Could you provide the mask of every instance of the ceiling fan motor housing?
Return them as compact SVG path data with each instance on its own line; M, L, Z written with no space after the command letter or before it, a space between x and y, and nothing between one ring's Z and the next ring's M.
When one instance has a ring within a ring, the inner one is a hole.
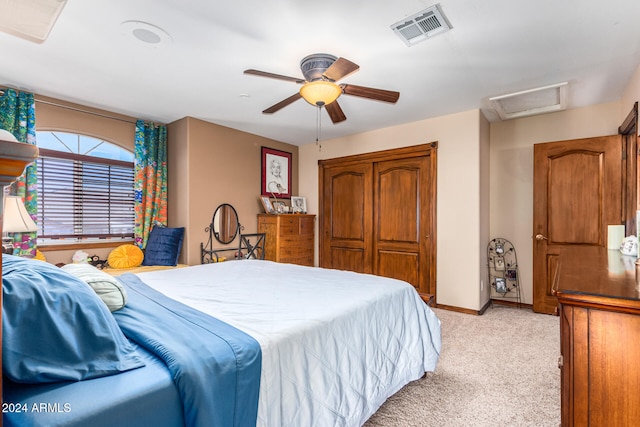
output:
M309 82L323 79L323 74L337 59L337 57L329 54L319 53L321 54L314 54L307 56L301 60L300 67L305 80Z

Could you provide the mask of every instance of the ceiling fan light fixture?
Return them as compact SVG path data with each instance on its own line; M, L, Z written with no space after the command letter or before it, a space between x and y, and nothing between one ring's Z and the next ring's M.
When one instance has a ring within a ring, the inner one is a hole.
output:
M333 102L342 94L342 88L333 82L322 80L317 80L304 84L300 89L300 95L310 104L314 106L331 104Z

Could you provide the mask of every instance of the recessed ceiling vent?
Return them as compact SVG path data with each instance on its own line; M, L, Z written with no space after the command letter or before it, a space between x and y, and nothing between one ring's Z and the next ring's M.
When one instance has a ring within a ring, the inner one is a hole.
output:
M391 25L391 29L404 41L407 46L411 46L415 44L450 30L452 26L444 15L439 4L437 4L431 7L402 20Z
M67 0L0 0L0 31L20 37L36 43L41 43L45 41L62 11L65 5Z
M504 120L564 110L567 108L567 96L568 82L561 83L494 97L488 98L497 113Z

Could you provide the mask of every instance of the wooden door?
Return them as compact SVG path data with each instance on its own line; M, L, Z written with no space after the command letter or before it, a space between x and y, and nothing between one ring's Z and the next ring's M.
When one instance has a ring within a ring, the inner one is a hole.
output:
M638 101L634 106L621 125L618 130L622 137L623 155L624 160L622 164L622 206L624 218L624 224L626 228L626 235L637 235L636 211L640 209L640 197L638 197L640 190L638 183L640 176L640 172L638 169L638 162L640 155L638 140Z
M406 281L414 285L420 294L435 294L434 283L429 276L430 269L429 244L431 233L432 207L430 201L431 178L429 156L379 162L374 165L374 222L373 244L374 270L376 274Z
M320 235L321 242L320 255L320 266L366 273L373 273L372 266L372 188L373 182L372 175L373 167L371 163L355 163L325 168L322 180L322 191Z
M621 177L622 143L619 135L601 137L539 144L534 145L534 207L533 230L533 305L536 312L555 314L557 307L557 301L552 289L560 255L580 246L607 246L607 226L611 224L623 224L621 199L622 191Z
M320 161L320 173L319 266L327 268L336 268L397 278L411 283L427 302L431 296L437 303L436 286L436 206L437 142L427 144Z

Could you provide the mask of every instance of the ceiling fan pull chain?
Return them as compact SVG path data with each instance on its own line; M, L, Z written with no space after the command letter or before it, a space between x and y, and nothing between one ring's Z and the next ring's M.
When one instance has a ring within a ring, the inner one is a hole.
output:
M321 130L321 112L322 104L318 104L317 107L316 130L316 144L320 153L321 149L321 145L320 141L321 135L320 136Z

